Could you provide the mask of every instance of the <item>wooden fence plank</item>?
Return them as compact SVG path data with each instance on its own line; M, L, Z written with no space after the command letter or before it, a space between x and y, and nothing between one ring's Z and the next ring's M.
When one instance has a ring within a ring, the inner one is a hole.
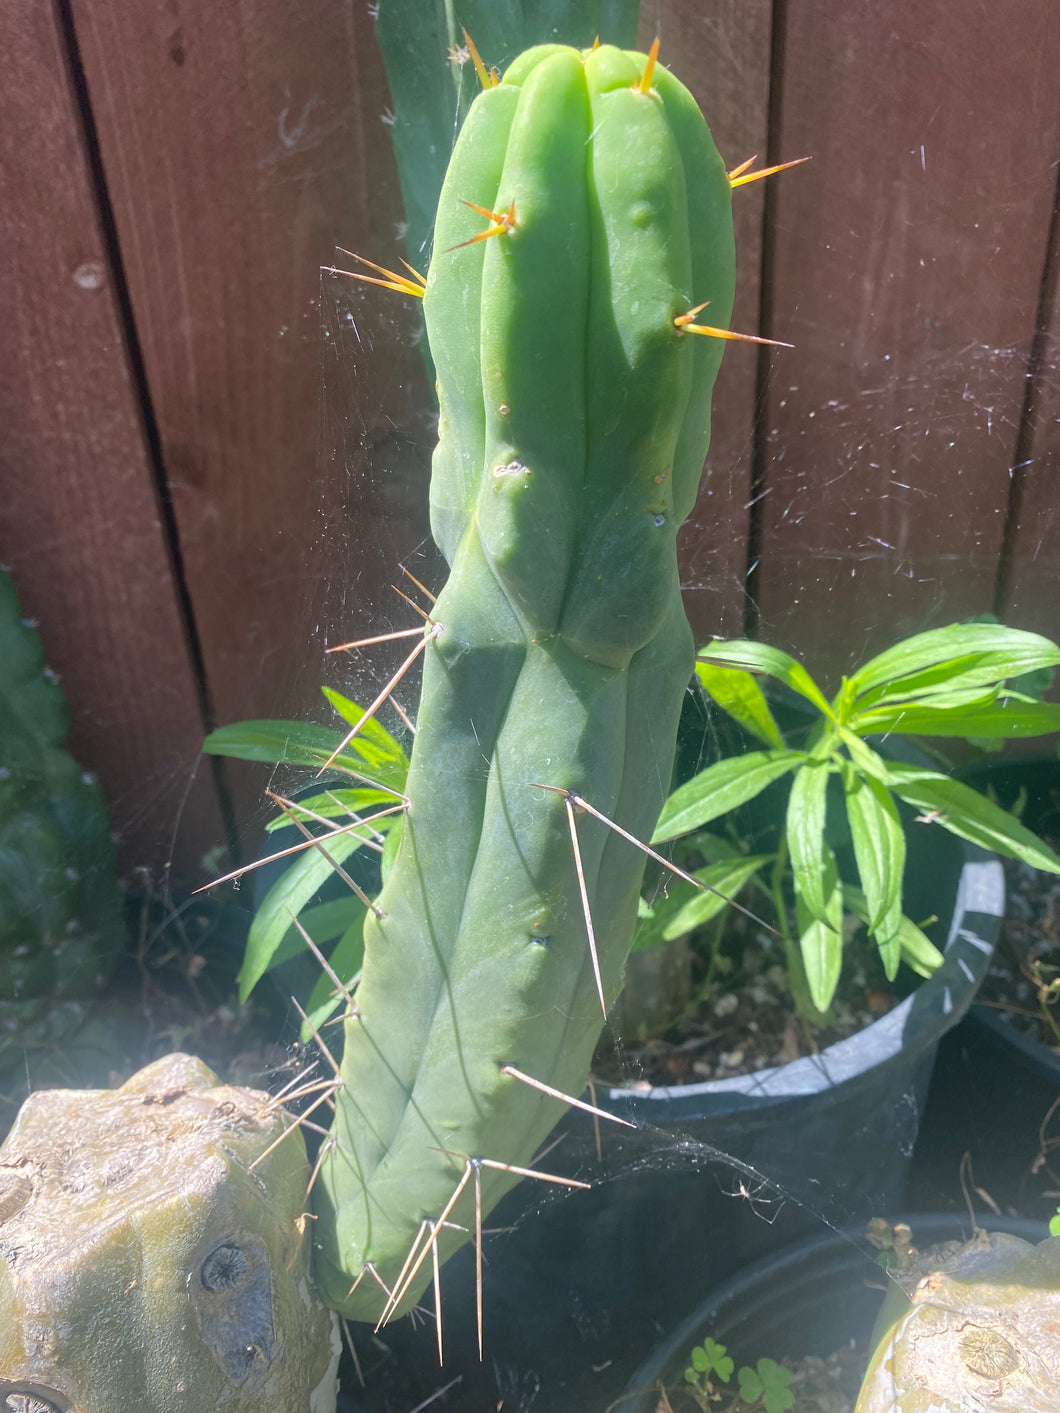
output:
M1045 291L1045 321L1028 413L1030 418L1016 471L1020 481L1010 536L1010 552L1003 601L997 606L1004 622L1060 640L1060 431L1060 212L1054 220L1047 270L1049 286ZM1060 172L1060 149L1055 166Z
M742 630L757 356L751 346L731 344L726 351L714 398L712 442L698 503L680 539L683 595L698 644L714 636L737 636ZM639 42L646 49L656 34L661 38L660 56L693 93L705 114L723 158L730 167L755 153L766 153L771 3L759 0L642 0ZM734 192L738 280L732 327L748 333L758 332L764 187L757 183Z
M399 253L400 198L385 124L387 91L366 5L291 6L284 0L193 1L148 5L132 0L73 0L74 15L179 527L186 574L218 720L321 711L318 689L328 633L347 633L350 600L396 574L394 561L425 535L424 374L411 340L415 316L394 295L387 330L371 334L385 346L358 355L354 385L321 382L321 343L330 333L357 344L332 280L320 276L339 243L387 264ZM344 447L329 446L321 412L341 425ZM242 802L261 797L259 771L243 788ZM327 398L356 398L356 405L327 408ZM367 462L376 478L365 495Z
M814 158L779 191L774 336L795 342L798 351L777 353L769 405L770 467L759 596L762 636L839 669L900 634L990 608L1052 197L1060 127L1060 8L1051 0L1007 0L975 8L974 23L956 24L953 9L903 0L877 7L829 0L815 5L788 5L782 122L785 148L814 152Z
M159 868L168 860L175 828L178 866L194 866L203 841L219 837L218 813L208 773L191 786L203 727L112 281L54 7L4 1L2 11L7 77L0 100L0 306L5 311L0 351L0 557L11 566L25 614L38 622L50 664L61 676L72 713L71 748L84 767L98 773L110 802L125 865Z

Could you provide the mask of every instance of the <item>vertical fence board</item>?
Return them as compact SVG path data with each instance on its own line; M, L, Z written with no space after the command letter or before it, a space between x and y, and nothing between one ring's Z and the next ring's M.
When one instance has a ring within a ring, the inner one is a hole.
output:
M1060 640L1060 437L1060 249L1051 251L1052 295L1040 355L1032 404L1032 424L1028 429L1024 466L1020 466L1021 484L1018 507L1011 533L1008 601L1000 606L1004 622ZM1060 223L1055 223L1054 240L1060 235ZM1056 162L1060 168L1060 145Z
M757 355L751 345L728 344L714 397L712 440L699 501L680 539L682 580L685 602L698 644L714 636L733 636L741 633L744 613L744 583ZM771 4L763 0L642 0L639 42L647 49L656 33L661 39L660 57L693 93L703 110L723 159L730 168L753 154L766 154ZM738 282L732 327L747 333L758 333L761 269L763 186L754 184L734 192Z
M410 339L414 318L393 295L390 324L365 336L383 348L357 350L357 312L336 313L341 292L318 268L333 263L338 242L387 264L399 253L400 198L384 119L389 99L366 4L299 7L276 0L187 0L165 5L123 0L74 0L74 14L178 523L187 579L218 721L317 711L328 631L345 632L350 587L396 576L395 550L406 551L425 534L424 459L406 455L404 431L416 418L406 388L423 388L423 373ZM347 339L357 378L335 385L321 378L322 343L330 334ZM337 449L322 440L321 412L343 424L345 444ZM366 460L387 484L362 495ZM260 771L243 785L242 804L261 794ZM358 406L324 407L331 397L355 398Z
M782 125L785 147L814 152L814 160L787 179L779 194L774 335L798 346L776 355L769 409L770 457L760 594L763 638L807 651L834 670L902 633L990 609L1051 204L1060 119L1060 8L1048 0L1008 0L975 9L975 23L955 24L953 11L904 0L881 8L830 0L817 5L788 5Z
M50 664L60 674L72 713L71 748L84 767L98 773L109 800L125 866L162 866L179 819L177 865L194 866L203 838L211 842L219 835L218 815L208 776L191 785L203 728L156 497L78 117L53 7L3 3L7 79L0 97L0 304L5 312L0 353L0 556L11 568L26 616L37 620Z

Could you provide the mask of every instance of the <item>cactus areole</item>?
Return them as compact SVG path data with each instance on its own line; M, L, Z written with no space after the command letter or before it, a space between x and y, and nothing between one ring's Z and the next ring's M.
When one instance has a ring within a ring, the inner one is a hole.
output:
M675 535L692 508L708 446L711 392L724 344L694 335L687 314L708 301L711 325L727 327L735 283L730 181L695 100L654 58L613 48L540 47L529 50L475 100L455 147L441 196L423 309L438 376L440 423L431 481L432 530L452 569L432 617L401 839L366 931L366 963L348 1016L333 1139L316 1188L315 1272L323 1297L348 1317L370 1321L409 1309L430 1279L436 1253L443 1260L468 1238L541 1146L567 1106L511 1072L578 1096L631 944L644 856L590 813L577 812L578 863L570 834L570 791L639 839L649 838L670 780L677 722L694 655L679 590ZM599 977L587 934L582 886L592 918Z

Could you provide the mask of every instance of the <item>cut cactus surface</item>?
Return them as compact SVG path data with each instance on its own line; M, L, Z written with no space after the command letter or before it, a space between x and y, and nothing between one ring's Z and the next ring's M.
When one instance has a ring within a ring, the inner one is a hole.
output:
M979 1232L969 1241L939 1251L925 1271L923 1262L897 1303L904 1307L874 1352L857 1405L857 1413L989 1413L1053 1413L1060 1405L1060 1237L1050 1237L1036 1246L1006 1233Z
M178 1053L147 1067L115 1091L48 1090L30 1096L0 1152L0 1408L45 1413L194 1413L208 1408L244 1413L327 1413L334 1409L337 1354L332 1317L311 1286L305 1216L306 1159L300 1131L276 1143L293 1122L264 1092L223 1086L201 1061Z
M422 301L438 382L440 423L431 481L432 531L451 568L431 616L401 836L374 911L367 915L362 979L347 1011L334 1137L317 1189L316 1276L326 1300L349 1317L375 1322L410 1309L430 1280L435 1263L475 1236L488 1212L529 1166L565 1110L564 1096L581 1094L606 1011L617 997L634 927L644 859L633 844L571 801L581 798L639 840L649 837L670 782L678 716L694 660L678 582L675 535L694 504L709 441L710 397L724 343L685 326L684 317L706 303L713 326L727 326L735 281L730 179L691 94L649 54L548 45L528 50L476 98L458 138L442 191Z

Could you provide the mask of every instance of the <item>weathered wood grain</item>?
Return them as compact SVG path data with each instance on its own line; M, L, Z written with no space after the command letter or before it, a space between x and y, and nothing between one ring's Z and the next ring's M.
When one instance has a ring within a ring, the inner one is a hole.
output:
M797 351L777 353L768 405L769 462L762 564L758 587L762 636L837 671L905 632L990 609L1053 192L1060 126L1060 8L1046 0L1006 0L972 7L968 24L955 24L955 11L903 0L881 7L827 0L815 5L788 4L782 125L784 147L815 154L779 191L773 335L794 342Z
M208 770L195 776L203 725L155 487L77 111L54 7L2 4L6 78L0 96L0 305L4 311L0 343L0 557L10 566L26 615L37 621L50 663L61 678L73 714L70 747L84 767L98 773L110 802L125 866L159 869L173 857L181 868L193 868L205 846L220 839L220 824Z
M385 328L370 314L359 328L360 297L319 271L334 262L339 243L386 264L399 254L400 203L386 127L387 92L367 5L292 6L280 0L156 0L74 0L74 14L151 394L212 698L219 721L312 712L326 719L319 695L325 643L366 625L359 599L378 600L397 563L425 534L424 375L411 341L415 315L391 295ZM242 814L262 795L261 772L239 786ZM340 376L323 352L329 341L344 346Z
M1042 318L1026 405L1026 420L1013 473L1016 480L1007 530L1006 556L1001 578L998 611L1004 622L1060 639L1060 209L1054 215L1041 300ZM1060 139L1054 165L1060 194Z
M762 635L837 670L898 634L991 607L1060 148L1060 9L1048 0L1001 0L961 27L948 11L915 5L781 4L780 119L770 132L770 0L642 0L641 45L660 34L663 58L700 100L725 159L814 154L814 162L778 179L771 288L761 287L763 187L736 192L740 269L734 327L795 341L797 351L772 354L772 383L765 403L761 559L753 582ZM426 539L425 486L433 430L413 311L397 298L318 271L342 244L385 264L400 253L402 212L386 122L389 98L367 6L343 2L300 8L272 0L71 0L71 12L158 437L158 472L173 504L191 617L201 642L206 688L220 721L283 713L327 717L316 692L324 676L364 697L395 659L380 651L343 665L323 658L325 644L412 618L390 587L403 559L430 581L438 569ZM0 542L75 705L75 748L105 779L134 861L166 857L203 724L155 482L53 11L4 2L12 53L0 109L4 319L0 357ZM683 578L697 638L742 632L756 411L756 352L736 346L726 351L703 494L682 539ZM1045 341L1009 564L1008 620L1056 634L1060 621L1056 529L1059 400L1055 334ZM193 794L177 837L185 861L221 838L204 794ZM238 772L237 806L248 831L261 812L262 771ZM760 309L772 309L772 329L757 330Z

